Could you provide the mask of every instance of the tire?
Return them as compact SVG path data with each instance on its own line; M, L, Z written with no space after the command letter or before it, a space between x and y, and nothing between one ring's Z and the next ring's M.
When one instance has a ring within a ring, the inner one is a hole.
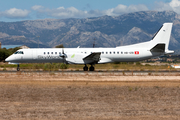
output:
M83 68L84 71L88 71L88 67L86 66L84 67Z
M94 67L92 65L89 69L89 71L94 71Z
M20 68L18 66L17 71L20 71Z

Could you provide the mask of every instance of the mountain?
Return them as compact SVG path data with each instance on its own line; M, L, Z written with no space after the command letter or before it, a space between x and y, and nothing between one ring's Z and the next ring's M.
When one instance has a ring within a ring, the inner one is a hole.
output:
M95 41L96 47L114 47L122 45L127 45L147 41L149 41L161 26L164 22L173 22L174 24L172 32L171 40L169 49L176 50L180 49L180 15L172 11L164 11L160 12L156 11L141 11L143 12L138 12L126 14L118 16L106 16L90 18L78 19L53 19L35 20L31 20L16 22L0 22L0 42L7 45L10 44L19 44L26 45L30 47L38 47L38 43L40 47L53 47L57 45L62 44L66 47L78 47L76 46L85 47L91 47Z

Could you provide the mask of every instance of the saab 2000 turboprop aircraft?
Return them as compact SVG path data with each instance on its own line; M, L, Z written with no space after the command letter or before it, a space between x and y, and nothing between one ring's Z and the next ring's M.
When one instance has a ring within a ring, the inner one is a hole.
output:
M160 56L166 54L174 53L174 51L169 51L168 49L171 33L173 23L164 23L162 27L160 29L150 41L137 44L129 45L125 46L121 46L114 48L61 48L47 48L21 49L17 51L6 59L5 61L12 63L18 64L17 71L19 71L19 63L58 63L79 64L84 64L83 70L88 72L88 69L87 64L90 64L91 66L89 69L89 71L94 71L94 67L93 65L98 64L116 62L132 62L144 60L154 57Z

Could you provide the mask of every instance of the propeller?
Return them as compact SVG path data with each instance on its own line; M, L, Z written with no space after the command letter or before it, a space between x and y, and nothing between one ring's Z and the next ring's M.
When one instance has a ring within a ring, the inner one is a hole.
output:
M62 47L62 54L60 54L60 57L64 58L63 59L63 63L66 63L65 57L66 59L67 57L68 56L64 53L64 49Z

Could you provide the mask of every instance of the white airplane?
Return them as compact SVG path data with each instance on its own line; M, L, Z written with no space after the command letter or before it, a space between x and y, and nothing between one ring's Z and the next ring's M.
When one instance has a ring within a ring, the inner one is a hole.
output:
M25 49L21 49L17 51L6 59L5 61L12 63L17 64L17 71L21 70L19 69L19 63L57 63L78 64L84 64L83 70L88 72L88 69L87 64L90 64L91 66L89 69L89 71L94 71L94 66L95 64L99 64L115 62L134 62L148 59L154 57L161 56L161 55L174 53L174 51L172 51L168 50L168 49L171 33L173 23L164 23L160 29L150 41L131 45L123 46L119 46L115 48L62 48L41 48Z

